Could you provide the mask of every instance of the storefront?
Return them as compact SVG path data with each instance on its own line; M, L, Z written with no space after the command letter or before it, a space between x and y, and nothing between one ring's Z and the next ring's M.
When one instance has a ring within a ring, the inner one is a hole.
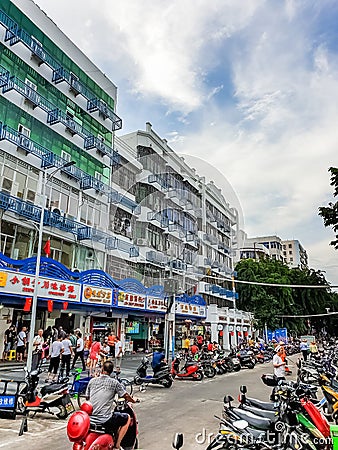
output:
M205 336L206 332L205 325L206 313L207 309L205 300L201 296L197 295L190 297L184 295L176 298L175 303L175 325L176 345L176 349L181 349L183 341L187 336L191 341L194 341L198 334Z
M117 281L101 270L91 270L75 273L70 271L60 263L49 258L41 257L40 276L39 275L36 328L45 329L49 326L62 326L66 332L79 327L89 341L101 339L112 332L124 342L126 351L147 351L164 344L164 325L168 305L163 286L152 286L147 288L136 279L128 279ZM0 303L9 312L0 325L5 328L10 323L30 328L32 299L34 293L35 273L34 258L17 261L0 254ZM204 299L200 296L187 297L185 294L175 299L175 319L178 335L181 335L184 326L192 337L203 332L206 315L206 305Z
M248 336L252 335L252 315L248 312L226 308L218 308L217 304L208 305L207 324L210 328L211 334L211 340L220 344L225 350L229 350L233 347L237 346L243 341L247 340Z

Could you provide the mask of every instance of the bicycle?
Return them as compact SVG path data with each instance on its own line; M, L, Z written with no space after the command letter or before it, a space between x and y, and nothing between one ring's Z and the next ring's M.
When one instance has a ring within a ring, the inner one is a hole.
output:
M133 389L133 381L130 380L124 377L121 377L120 374L122 372L116 371L113 372L114 376L113 377L120 383L123 385L126 391L129 395L132 395ZM101 365L102 365L101 361L98 361L98 363L95 369L94 376L99 376L101 372Z

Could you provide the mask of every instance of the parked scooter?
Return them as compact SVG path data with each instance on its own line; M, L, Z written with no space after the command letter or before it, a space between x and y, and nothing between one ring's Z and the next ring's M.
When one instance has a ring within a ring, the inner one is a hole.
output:
M176 357L175 358L172 363L171 373L174 378L191 379L199 381L203 379L204 375L202 367L195 361L196 362L186 362L184 366L180 370L180 362L181 362L180 358Z
M240 362L241 367L246 367L250 369L252 369L255 367L256 361L253 353L250 349L249 351L245 350L240 350L236 355Z
M55 415L58 419L65 419L74 409L70 397L67 384L64 383L58 384L57 383L44 386L41 389L38 387L40 370L35 370L30 373L25 369L26 373L25 378L27 384L20 393L18 399L18 411L23 413L34 412L34 416L38 412L43 412Z
M169 369L169 365L163 365L163 367L153 375L147 375L147 370L150 364L148 357L143 357L140 364L136 370L136 374L134 378L134 382L136 385L149 384L155 384L165 386L163 387L168 388L172 387L173 379Z
M69 418L67 426L67 434L69 441L73 443L73 450L109 450L114 448L114 437L104 431L103 426L91 423L90 418L93 409L91 404L88 402L84 402L81 407L81 410L74 413ZM131 418L131 421L127 432L123 438L121 444L124 450L132 450L138 448L138 422L134 411L130 404L123 398L119 398L116 403L115 411L129 414Z

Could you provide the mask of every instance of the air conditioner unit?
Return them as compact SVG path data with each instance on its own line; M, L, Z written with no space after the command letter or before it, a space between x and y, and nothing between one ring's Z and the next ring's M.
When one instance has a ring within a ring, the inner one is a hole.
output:
M136 245L145 246L147 245L147 239L143 238L137 238L136 243Z
M93 259L94 255L94 251L93 250L89 250L88 249L86 258L89 259Z

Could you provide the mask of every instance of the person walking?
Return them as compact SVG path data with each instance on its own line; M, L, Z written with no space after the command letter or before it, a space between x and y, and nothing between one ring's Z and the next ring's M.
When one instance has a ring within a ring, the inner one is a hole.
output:
M23 360L26 348L27 340L27 329L26 327L22 327L21 331L18 333L17 338L17 347L16 352L17 362L23 362Z
M48 377L46 380L46 382L52 381L56 381L57 377L57 374L60 363L60 359L62 354L64 350L63 345L61 341L61 338L57 338L57 340L53 341L50 348L50 352L48 357L50 360L48 371Z
M82 337L82 334L79 330L76 334L77 340L76 339L75 353L72 365L72 367L70 368L74 369L77 359L81 358L80 359L82 363L82 370L84 371L86 370L86 366L84 358L84 341Z
M94 376L96 367L99 357L101 350L101 343L98 341L94 341L90 347L89 356L90 363L89 368L89 376Z
M277 381L284 380L285 380L285 361L283 361L282 357L283 351L284 351L282 346L280 345L275 348L275 355L273 356L273 360L274 374L277 380Z
M10 325L8 329L4 331L4 344L3 359L5 362L8 358L8 355L11 349L12 350L14 348L15 332L15 327L14 325Z
M70 364L73 351L72 347L71 342L69 339L69 335L65 335L67 336L63 340L62 338L62 343L63 351L61 357L61 376L63 376L64 370L66 367L66 377L68 377L70 373ZM61 340L61 337L57 338Z
M35 336L33 340L32 357L32 370L36 370L38 367L41 359L43 347L42 347L44 342L43 333L43 329L39 329L36 336Z
M308 341L307 343L306 339L303 339L300 344L300 350L302 353L304 361L307 361L308 357L309 349Z
M116 373L119 373L121 370L121 365L123 353L123 345L119 337L117 336L116 335L115 350L115 369Z

